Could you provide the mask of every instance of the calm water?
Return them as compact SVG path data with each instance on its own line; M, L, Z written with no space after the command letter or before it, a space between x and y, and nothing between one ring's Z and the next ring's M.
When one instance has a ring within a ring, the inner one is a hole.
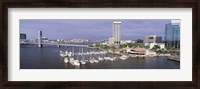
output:
M70 64L71 63L66 63L64 62L64 58L60 57L59 52L60 50L65 51L67 50L72 51L72 47L62 47L58 48L57 46L44 45L44 47L42 48L38 48L37 45L21 45L20 50L20 69L180 69L180 63L178 62L171 61L166 59L166 57L162 57L144 58L145 59L139 58L131 58L126 60L122 60L118 59L114 61L107 61L109 60L100 61L99 63L95 63L91 64L89 63L85 65L81 65L80 67L75 67ZM98 51L98 49L84 48L83 49L84 52L92 50L93 51ZM81 52L82 48L80 47L74 47L74 51L77 52ZM75 57L80 60L83 58L81 57L77 57L79 56ZM84 57L87 59L89 59L88 55ZM109 56L113 56L111 55L106 55Z

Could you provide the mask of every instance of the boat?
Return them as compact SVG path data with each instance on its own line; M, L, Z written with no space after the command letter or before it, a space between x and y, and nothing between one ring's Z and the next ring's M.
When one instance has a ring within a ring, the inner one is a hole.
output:
M82 63L80 64L86 64L86 61L84 60L79 61Z
M122 60L125 60L129 57L127 55L123 55L119 58Z
M73 62L74 66L80 66L80 64L79 60L76 60Z
M68 63L69 61L67 57L65 57L64 60L65 63Z
M64 54L61 50L59 54L61 57L65 57L66 56L65 53Z
M84 57L86 56L83 54L83 46L82 48L82 54L81 52L82 59L81 62L80 60L81 64L86 64L86 62L83 57ZM84 56L83 56L83 55L84 55Z
M111 61L114 61L116 58L117 57L113 57L108 59Z
M109 60L111 58L109 57L104 57L105 60Z
M98 58L99 61L103 61L103 58L99 57Z
M94 62L96 63L100 62L96 59L94 59Z
M95 62L94 59L90 59L89 62L93 64Z

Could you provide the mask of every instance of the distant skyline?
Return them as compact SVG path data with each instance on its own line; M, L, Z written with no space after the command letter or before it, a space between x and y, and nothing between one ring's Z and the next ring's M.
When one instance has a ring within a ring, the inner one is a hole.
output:
M20 20L20 33L25 33L27 37L27 39L36 39L38 35L38 31L41 30L43 34L43 37L47 37L49 39L62 39L66 40L73 39L79 39L98 40L106 40L112 36L113 27L113 23L114 21L118 21L122 22L121 27L121 39L124 40L129 40L144 39L145 36L152 35L156 35L164 37L165 31L165 24L167 24L171 22L171 20L125 20L99 19L90 19L92 20L86 19L81 19L77 20L73 19L53 20L54 19L48 20L39 20L24 19Z

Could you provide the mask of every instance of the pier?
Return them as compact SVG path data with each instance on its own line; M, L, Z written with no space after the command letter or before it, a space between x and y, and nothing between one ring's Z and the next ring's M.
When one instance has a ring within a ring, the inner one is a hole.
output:
M170 56L166 59L173 61L180 62L180 57L178 56Z

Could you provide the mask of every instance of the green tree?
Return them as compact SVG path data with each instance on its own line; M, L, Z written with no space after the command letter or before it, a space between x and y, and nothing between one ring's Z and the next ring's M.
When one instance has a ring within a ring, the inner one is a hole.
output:
M116 48L115 46L114 46L112 46L110 47L113 52Z
M141 46L137 43L127 43L127 46L131 47L129 48L134 47L138 47L139 45L139 47Z
M143 46L147 49L149 49L151 47L149 46Z
M155 51L156 51L160 50L160 46L158 45L153 45L155 46L151 49Z
M127 44L123 44L119 45L119 48L123 48L127 47Z
M143 43L143 40L142 39L138 39L137 38L136 43Z

